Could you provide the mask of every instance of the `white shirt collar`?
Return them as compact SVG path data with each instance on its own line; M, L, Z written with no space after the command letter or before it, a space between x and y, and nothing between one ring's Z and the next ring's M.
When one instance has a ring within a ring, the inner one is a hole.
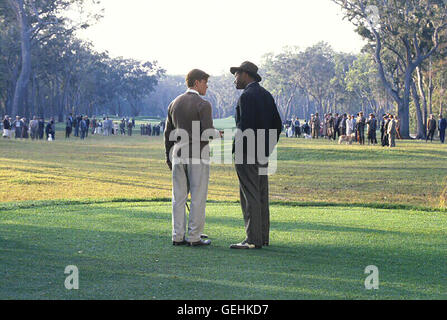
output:
M187 93L194 93L198 95L200 95L198 91L194 90L195 89L188 88L186 92Z

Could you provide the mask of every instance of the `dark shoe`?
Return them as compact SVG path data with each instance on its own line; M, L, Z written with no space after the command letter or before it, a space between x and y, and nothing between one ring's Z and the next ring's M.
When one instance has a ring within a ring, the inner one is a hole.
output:
M179 242L173 241L173 245L176 246L180 246L185 245L188 243L184 240Z
M200 238L203 239L208 239L209 237L209 236L205 234L201 234Z
M260 249L263 247L261 246L257 246L253 244L250 244L244 241L245 242L237 243L239 244L234 244L230 245L230 248L233 249Z
M267 242L269 241L265 242L264 241L263 246L269 246L269 242Z
M203 239L200 240L196 242L187 242L188 246L206 246L211 244L211 240L201 240Z

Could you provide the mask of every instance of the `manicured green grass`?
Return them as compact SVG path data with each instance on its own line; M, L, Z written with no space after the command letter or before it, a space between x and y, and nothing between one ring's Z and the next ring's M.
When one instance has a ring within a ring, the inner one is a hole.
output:
M276 174L270 177L270 195L272 200L281 201L314 202L348 204L400 204L439 208L447 192L447 147L438 142L428 143L417 141L397 141L397 148L392 150L378 146L340 145L328 140L307 140L282 137L278 146L278 162ZM116 137L90 136L84 142L74 137L66 142L60 130L54 142L9 141L0 138L0 201L13 201L67 199L156 198L171 198L171 175L165 163L163 138L140 136L138 128L134 137L120 136ZM212 165L210 181L209 200L237 201L239 197L237 176L232 164ZM216 125L223 129L231 125L231 119L216 120Z
M208 248L173 247L171 243L171 175L165 163L162 137L140 136L138 124L133 136L89 136L84 142L74 137L66 141L60 123L55 142L0 139L0 299L298 299L446 299L447 213L445 206L447 195L447 146L416 141L397 141L397 148L392 150L376 146L339 145L332 141L281 138L278 148L278 165L276 175L270 176L271 220L271 246L257 251L232 251L228 246L244 238L242 215L238 204L239 196L238 181L232 164L212 164L211 171L205 232L212 237L213 245ZM77 265L80 273L80 290L66 291L64 270L67 265ZM371 291L364 290L365 268L376 264L380 273L380 289ZM215 125L220 129L232 128L233 118L216 120Z
M71 204L55 202L34 203L34 207L23 208L7 205L0 206L0 299L447 299L446 259L447 253L447 221L445 212L373 209L353 207L300 207L281 205L271 205L271 245L260 250L240 251L228 249L229 245L244 238L242 217L238 204L226 202L208 204L205 232L211 236L213 243L209 248L172 247L170 202L92 202L88 204ZM379 268L379 290L365 290L365 267L373 264ZM79 290L66 290L64 269L68 265L76 265L79 270Z

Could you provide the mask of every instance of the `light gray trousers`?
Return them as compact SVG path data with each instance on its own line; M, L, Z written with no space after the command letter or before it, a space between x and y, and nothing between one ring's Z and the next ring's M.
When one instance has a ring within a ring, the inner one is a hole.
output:
M209 164L200 163L202 164L173 164L172 180L173 184L172 195L172 206L173 210L172 217L172 240L178 242L182 241L185 239L190 242L195 242L199 241L205 225L205 214L210 168ZM188 235L186 239L186 232L186 212L185 207L189 192L191 195L191 202L188 226Z

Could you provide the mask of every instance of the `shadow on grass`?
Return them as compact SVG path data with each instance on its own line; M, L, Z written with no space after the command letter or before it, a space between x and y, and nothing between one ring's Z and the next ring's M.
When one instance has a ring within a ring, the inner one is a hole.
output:
M377 246L366 240L361 245L336 243L325 245L299 241L282 242L260 250L230 250L228 246L242 227L241 220L211 217L208 221L208 228L212 234L220 234L220 239L213 240L213 246L197 248L172 246L170 236L170 224L166 218L166 227L156 232L150 230L100 231L80 229L73 220L71 227L47 227L27 225L0 224L0 255L2 262L0 299L234 299L401 299L406 298L429 299L446 298L445 289L445 255L435 251L414 252L410 249ZM377 293L364 290L364 268L371 263L379 266L381 274L381 288ZM77 265L80 273L80 290L67 291L64 287L64 270L67 265ZM306 230L318 230L324 233L342 230L307 223ZM150 224L152 219L161 217L161 213L138 213ZM120 209L120 216L124 219L134 215L134 211L125 215ZM362 228L352 228L354 232L362 233Z
M394 235L409 235L415 233L392 231L368 228L360 228L348 226L340 226L317 223L304 222L300 221L271 221L271 230L277 231L298 232L302 230L325 232L332 232L349 233L353 232L369 234ZM108 213L112 215L123 216L127 218L136 219L151 219L164 220L167 226L171 224L171 214L152 211L154 209L133 209L131 210L127 209L113 208L113 210ZM239 218L224 216L226 217L206 216L206 224L214 224L233 228L244 229L244 221L241 213ZM90 215L90 212L78 213L84 215ZM236 211L241 209L235 206Z

